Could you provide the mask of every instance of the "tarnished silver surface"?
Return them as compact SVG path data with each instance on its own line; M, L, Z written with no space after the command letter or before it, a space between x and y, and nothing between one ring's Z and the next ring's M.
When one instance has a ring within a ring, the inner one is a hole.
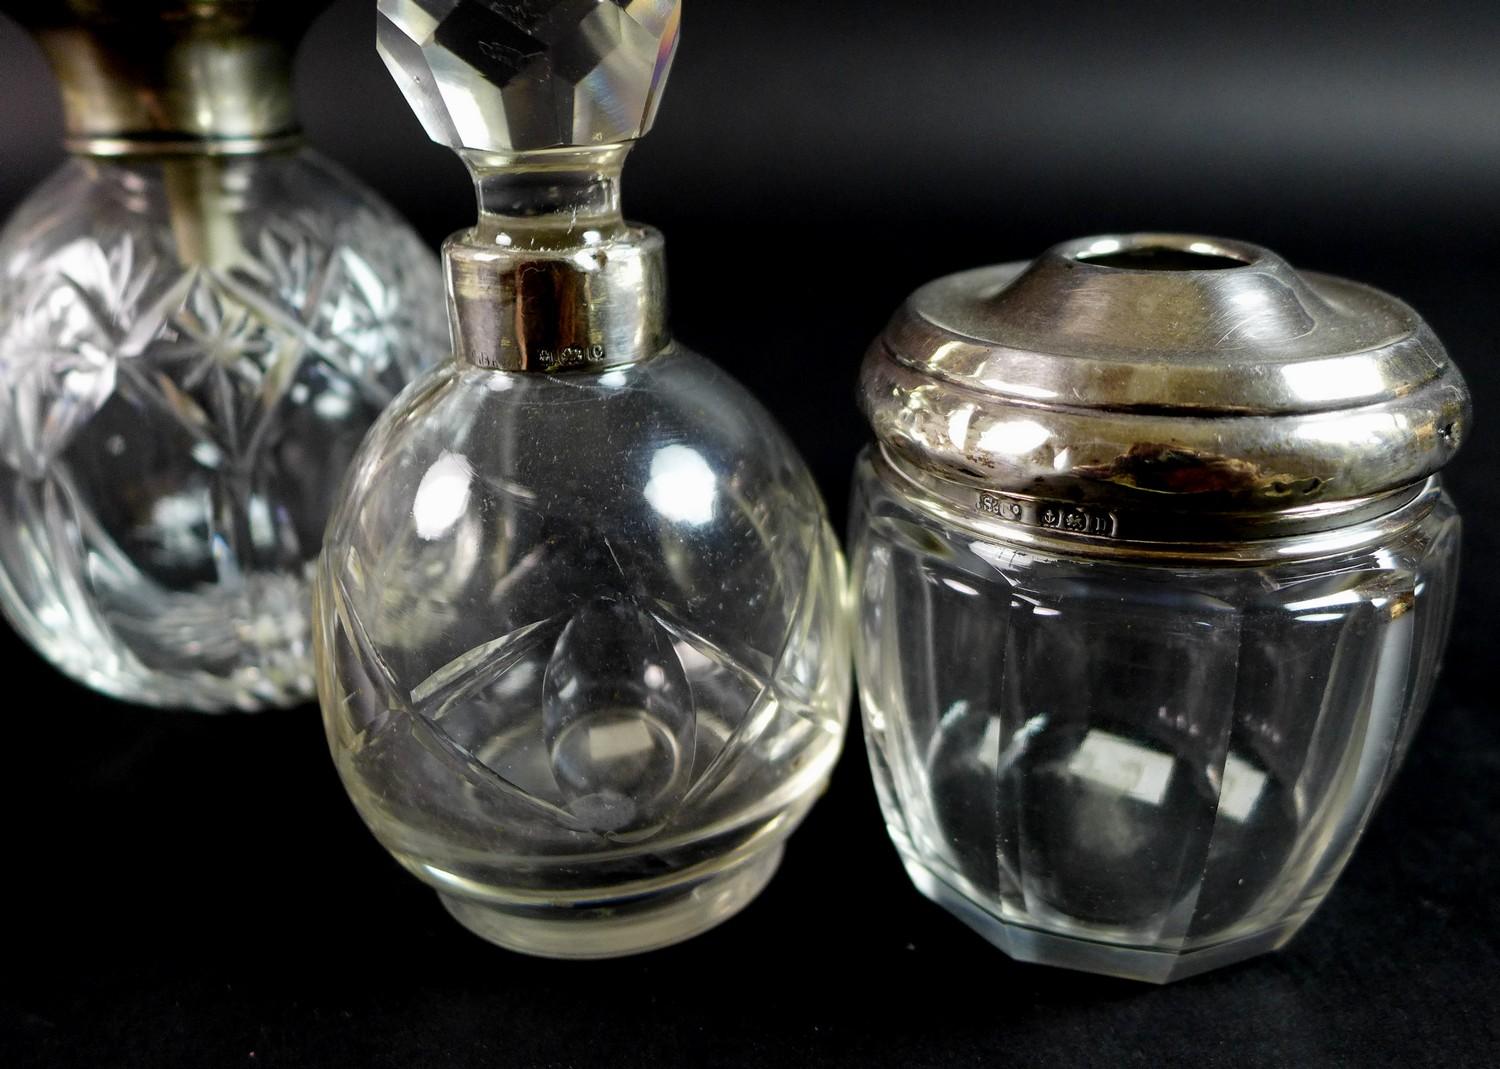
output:
M1157 541L1276 537L1354 522L1385 502L1394 509L1458 450L1470 418L1467 388L1436 337L1416 313L1392 297L1352 282L1297 272L1274 254L1253 245L1185 235L1140 234L1085 239L1058 246L1034 262L985 268L937 280L914 293L870 351L861 378L861 404L893 461L981 520L1008 508L1066 535Z
M909 498L944 521L1003 541L1073 555L1138 560L1191 558L1196 563L1253 563L1331 555L1379 544L1402 527L1423 517L1443 491L1436 475L1416 485L1369 497L1263 513L1180 512L1118 509L1065 503L1011 492L980 490L929 473L882 448L876 467L884 477L903 487Z
M259 0L30 0L9 8L36 35L63 91L67 150L76 154L105 156L257 153L292 147L300 140L291 87L291 60L296 40L323 4L290 5Z
M639 138L650 129L678 42L681 0L380 0L377 37L379 52L431 138L452 148L501 153L608 144Z

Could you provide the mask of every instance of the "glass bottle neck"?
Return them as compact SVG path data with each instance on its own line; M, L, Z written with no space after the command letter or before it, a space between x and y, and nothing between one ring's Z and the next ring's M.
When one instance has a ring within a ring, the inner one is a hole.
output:
M564 149L507 156L470 152L462 153L475 184L479 216L471 236L475 244L522 249L551 250L598 245L626 236L629 230L621 210L620 177L630 144L620 144L598 149Z

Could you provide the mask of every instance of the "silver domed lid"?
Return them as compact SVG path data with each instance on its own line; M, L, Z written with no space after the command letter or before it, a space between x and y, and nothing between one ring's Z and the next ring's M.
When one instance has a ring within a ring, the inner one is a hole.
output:
M1188 235L1137 234L1089 238L1056 246L1034 261L983 268L936 280L913 294L871 350L862 373L861 403L886 451L903 469L986 514L1086 534L1158 540L1214 515L1225 538L1336 525L1417 487L1455 454L1467 428L1470 398L1461 376L1426 323L1408 306L1378 290L1340 279L1296 271L1274 253L1250 244Z
M637 139L649 131L677 47L681 0L379 0L377 46L383 59L431 138L454 149L505 155L559 148L590 148Z

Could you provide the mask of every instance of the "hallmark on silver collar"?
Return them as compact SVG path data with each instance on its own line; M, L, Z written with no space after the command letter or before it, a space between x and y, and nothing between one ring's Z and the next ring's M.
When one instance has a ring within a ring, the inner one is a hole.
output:
M989 491L980 491L977 506L979 512L1010 522L1038 528L1099 537L1117 537L1117 519L1113 512L1063 503L1031 500Z
M577 346L568 346L557 350L541 349L538 354L538 361L543 371L566 370L584 366L602 363L607 355L604 346L596 344L587 347Z

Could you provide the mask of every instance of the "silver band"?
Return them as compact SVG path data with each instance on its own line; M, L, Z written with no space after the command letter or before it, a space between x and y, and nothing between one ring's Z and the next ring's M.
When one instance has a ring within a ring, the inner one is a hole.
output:
M460 362L491 369L550 373L607 368L653 356L668 344L666 278L662 236L652 228L636 227L621 237L597 245L549 250L470 244L468 234L455 235L443 246L456 356Z
M879 448L880 467L887 478L898 481L904 494L939 513L945 521L969 527L988 536L1037 546L1050 545L1065 553L1089 552L1107 556L1189 556L1223 562L1248 562L1317 556L1350 550L1367 541L1373 544L1389 536L1388 526L1370 523L1385 518L1398 527L1421 518L1441 491L1437 476L1382 495L1268 513L1156 512L1053 500L965 483L922 470L882 444Z
M303 146L303 135L299 129L267 135L235 137L212 137L173 133L157 133L122 135L69 135L62 140L65 150L72 155L94 157L161 156L231 156L254 155L293 151Z

